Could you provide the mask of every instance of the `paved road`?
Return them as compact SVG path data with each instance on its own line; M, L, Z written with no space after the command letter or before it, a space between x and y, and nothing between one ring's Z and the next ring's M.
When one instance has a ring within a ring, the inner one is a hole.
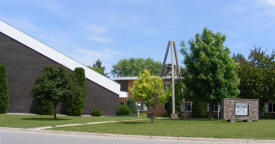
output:
M263 143L270 144L275 142L275 141L257 141L259 142L254 141L238 140L204 139L199 139L181 138L179 139L166 137L168 138L151 137L153 138L145 137L130 136L114 135L104 135L104 136L97 134L70 133L56 132L38 131L34 131L18 129L0 128L0 144L222 144L245 143Z

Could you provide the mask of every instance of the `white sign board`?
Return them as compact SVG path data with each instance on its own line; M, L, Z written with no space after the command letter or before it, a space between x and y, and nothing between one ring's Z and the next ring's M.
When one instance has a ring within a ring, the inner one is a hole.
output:
M235 103L235 115L240 116L247 116L248 114L248 103Z

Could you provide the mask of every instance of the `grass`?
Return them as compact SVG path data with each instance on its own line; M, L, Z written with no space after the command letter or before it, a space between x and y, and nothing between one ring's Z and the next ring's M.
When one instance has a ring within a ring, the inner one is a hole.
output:
M22 115L4 114L0 114L0 127L4 127L21 128L32 128L46 126L51 126L64 124L79 123L84 123L102 121L109 121L114 120L118 121L122 120L126 120L137 119L134 117L124 117L110 116L98 117L86 116L82 117L76 116L57 116L58 118L58 120L54 120L52 115Z
M107 133L133 135L140 135L163 136L171 136L194 137L202 137L225 138L241 138L264 139L275 139L275 120L261 120L254 122L249 123L247 122L239 122L233 123L227 122L223 120L217 120L209 121L205 119L176 120L155 120L155 124L150 124L149 119L142 121L123 122L101 124L97 125L90 125L69 127L57 128L53 128L50 130L68 131L91 132L103 133Z

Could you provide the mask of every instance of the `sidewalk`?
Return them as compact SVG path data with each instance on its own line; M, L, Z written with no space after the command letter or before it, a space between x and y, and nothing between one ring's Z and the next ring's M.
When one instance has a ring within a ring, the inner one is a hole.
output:
M97 137L113 139L120 140L130 140L143 141L149 142L164 143L169 142L167 143L195 144L201 143L204 144L275 144L275 140L264 140L244 139L234 139L214 138L204 138L184 137L176 137L158 136L154 136L134 135L128 135L116 134L96 133L75 132L44 130L40 130L16 128L8 128L0 127L0 131L18 132L34 134L38 134L59 135L66 136L89 137L87 138Z
M89 125L102 124L109 123L120 122L118 121L99 121L97 122L80 123L66 124L51 126L47 126L32 128L28 128L31 130L44 130L57 127L67 127L74 126ZM143 120L145 119L138 119L136 120L120 120L123 122L132 121L136 121Z

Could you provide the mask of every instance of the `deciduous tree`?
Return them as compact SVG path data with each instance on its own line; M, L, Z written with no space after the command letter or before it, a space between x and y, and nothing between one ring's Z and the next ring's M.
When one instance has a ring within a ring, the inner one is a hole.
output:
M239 84L239 81L236 73L237 65L234 61L229 55L230 53L229 48L225 47L224 44L226 37L218 33L215 34L211 31L205 28L201 35L196 33L195 39L189 40L189 49L185 48L181 49L181 51L184 56L184 63L186 67L186 71L184 74L184 82L187 88L190 92L192 97L197 100L208 103L210 104L209 115L209 119L212 119L212 116L214 103L219 103L222 98L234 98L238 96L239 92L238 88Z
M54 119L57 119L56 114L57 114L56 109L57 104L67 99L72 98L78 97L81 92L80 91L80 86L74 81L74 77L70 74L68 73L72 72L62 66L61 67L49 66L50 67L45 67L41 75L36 79L32 88L32 94L35 98L45 100L48 102L50 102L53 107L54 115Z
M115 66L114 64L111 73L112 71L113 76L117 77L121 77L136 76L141 72L145 71L143 70L148 70L153 75L160 75L162 66L161 62L157 61L155 61L149 58L145 59L141 58L131 58L129 59L123 59L119 61Z
M155 76L151 76L150 72L148 70L144 70L143 73L139 73L138 78L134 83L133 87L131 89L130 87L130 92L134 97L137 101L141 101L149 108L149 112L148 115L151 119L151 123L153 123L154 115L154 111L157 104L160 104L166 102L168 98L171 94L171 92L169 89L165 90L162 78Z
M242 55L241 54L233 55L234 60L239 64L238 74L240 78L240 87L239 85L240 93L240 97L243 98L250 98L259 99L260 101L260 109L262 113L264 109L264 103L270 100L271 101L275 100L275 52L270 55L266 54L261 48L257 48L257 47L250 51L250 53L248 59L247 59Z

